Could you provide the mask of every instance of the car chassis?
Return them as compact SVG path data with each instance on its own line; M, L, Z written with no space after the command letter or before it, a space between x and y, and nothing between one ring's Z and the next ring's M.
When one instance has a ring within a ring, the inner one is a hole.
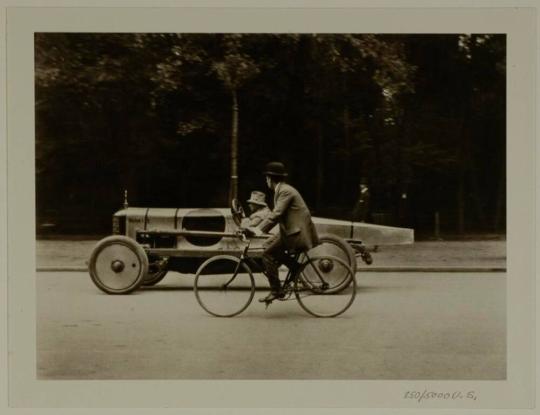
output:
M124 208L113 215L113 235L100 240L93 250L89 260L89 272L93 282L100 289L109 294L128 294L143 286L149 286L159 283L169 271L193 274L207 258L220 254L239 256L246 242L242 232L242 212L235 201L230 209L225 208L213 209L180 209L128 207L125 200ZM343 260L356 272L357 256L370 265L372 259L361 239L354 238L358 229L368 229L371 233L363 231L374 241L386 241L392 243L410 243L412 236L411 230L313 217L319 235L320 245L312 249L314 254L335 256ZM269 236L251 236L251 252L256 258L262 256L264 240ZM320 270L330 275L334 271L331 262L320 263ZM278 232L276 226L270 233Z

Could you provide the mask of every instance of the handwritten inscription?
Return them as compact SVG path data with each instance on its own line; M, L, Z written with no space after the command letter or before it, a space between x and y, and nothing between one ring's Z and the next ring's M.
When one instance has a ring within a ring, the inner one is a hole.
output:
M423 392L417 391L406 391L404 395L404 399L410 399L415 400L419 403L430 400L472 400L476 401L477 396L475 391L454 391L450 392L438 391L428 391L426 388Z

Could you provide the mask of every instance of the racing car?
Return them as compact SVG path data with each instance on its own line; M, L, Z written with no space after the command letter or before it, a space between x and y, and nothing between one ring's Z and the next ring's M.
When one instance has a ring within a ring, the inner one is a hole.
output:
M206 259L219 254L240 255L245 244L240 235L242 227L243 210L237 200L233 200L231 208L177 208L129 207L125 193L123 208L114 213L112 219L112 235L100 240L91 253L88 266L91 279L98 288L109 294L128 294L143 286L157 285L171 270L183 274L193 274ZM408 244L414 242L414 233L412 229L386 226L317 217L312 217L321 243L312 250L317 254L336 256L345 261L356 272L357 256L369 264L373 261L365 245ZM264 238L254 238L251 242L251 248L255 255L262 255ZM320 264L320 270L328 274L333 272L332 262L326 261ZM277 232L277 225L270 233Z

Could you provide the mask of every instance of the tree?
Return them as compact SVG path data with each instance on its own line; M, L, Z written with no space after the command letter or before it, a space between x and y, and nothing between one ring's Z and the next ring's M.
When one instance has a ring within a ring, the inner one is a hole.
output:
M261 166L272 158L285 161L293 181L317 213L344 218L351 209L360 177L366 177L372 186L372 205L377 212L399 214L404 225L426 230L435 211L441 211L441 224L449 229L504 229L505 171L505 38L499 35L254 34L105 34L37 33L36 39L36 173L38 212L57 208L79 217L102 217L107 226L110 213L122 202L122 189L128 189L132 204L159 206L216 206L262 185ZM410 218L403 215L395 198L406 192Z
M238 197L238 135L239 113L238 91L247 80L259 73L259 69L251 57L242 51L243 42L246 38L246 35L236 34L223 35L222 43L224 52L222 59L211 64L218 77L229 92L231 97L231 112L232 116L231 123L230 156L230 179L229 202Z

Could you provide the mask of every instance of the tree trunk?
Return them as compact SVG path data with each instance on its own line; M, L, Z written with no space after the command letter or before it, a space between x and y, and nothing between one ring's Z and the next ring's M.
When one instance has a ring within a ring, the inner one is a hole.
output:
M322 204L322 193L324 173L323 165L324 161L323 141L323 137L322 126L320 120L316 124L316 129L317 161L317 168L316 191L316 207L318 211Z
M494 219L493 227L493 231L497 232L501 231L501 225L506 199L506 172L504 168L500 174L498 182L497 195L496 205Z
M237 95L237 91L233 88L231 91L232 99L232 119L231 136L230 159L230 179L229 202L238 197L238 132L239 112Z
M482 230L488 229L485 210L481 198L482 194L478 180L478 173L476 168L474 167L470 151L468 154L469 158L468 162L470 174L469 181L470 181L472 201L473 201L476 215L476 217Z
M352 149L350 129L350 113L349 104L346 97L347 89L347 82L346 75L344 72L343 77L343 94L344 98L343 115L343 128L345 151L343 166L342 188L341 195L347 195L351 190L350 183L351 185L351 161ZM346 197L344 201L350 201Z
M465 230L465 225L464 221L465 213L465 194L464 196L465 190L465 172L461 171L459 175L459 180L457 194L457 229L459 234L464 234Z
M470 170L469 166L470 154L470 147L468 142L469 136L467 133L468 122L469 120L468 116L471 107L470 102L470 94L464 100L462 111L462 117L461 124L458 135L460 141L458 153L458 160L459 164L458 171L457 205L457 230L459 234L465 234L465 210L466 206L465 201L465 191L467 174Z

